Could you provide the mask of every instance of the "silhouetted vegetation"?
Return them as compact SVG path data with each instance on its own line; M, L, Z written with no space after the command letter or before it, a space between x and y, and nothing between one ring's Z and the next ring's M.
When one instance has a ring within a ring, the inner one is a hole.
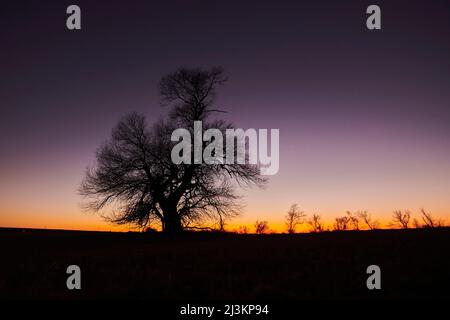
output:
M268 232L269 230L269 226L267 221L261 221L257 220L255 223L254 228L255 226L255 233L258 234L263 234Z
M286 215L285 219L286 221L287 230L289 234L295 233L296 227L300 225L304 222L304 218L307 216L302 212L304 211L300 211L297 204L293 204L290 208Z
M441 227L443 222L435 220L432 215L428 212L426 212L422 207L421 211L422 219L424 228L430 228Z
M404 229L408 229L410 220L411 218L411 212L408 210L403 211L399 210L395 210L393 216L393 225L397 225Z
M339 217L335 218L335 222L333 226L334 230L337 231L344 231L348 229L349 218L346 216L342 216L344 217Z
M378 228L379 227L379 223L376 221L372 220L372 218L370 214L366 211L357 211L356 214L359 218L366 226L369 230L373 230Z
M240 227L239 225L238 232L238 233L243 234L248 234L249 232L249 228L247 226L243 225L241 225Z
M320 232L324 231L324 229L321 220L321 216L317 214L313 214L311 218L307 221L311 228L311 232Z
M233 125L224 121L210 120L210 114L223 111L214 107L217 87L226 81L221 68L213 68L209 71L182 68L160 79L159 88L162 104L170 108L170 117L168 121L161 120L149 128L143 115L133 113L124 117L113 130L111 138L97 150L95 167L88 170L79 192L86 197L86 208L98 211L112 204L120 207L108 220L120 224L133 224L144 227L158 221L164 232L177 233L187 228L194 229L203 229L205 221L211 220L223 230L225 220L239 213L239 196L235 193L236 185L262 186L265 181L259 174L259 169L256 165L244 164L173 164L171 157L171 152L175 142L171 141L171 133L178 128L188 129L192 137L194 121L201 121L204 129L215 128L223 133ZM194 160L194 148L190 149Z

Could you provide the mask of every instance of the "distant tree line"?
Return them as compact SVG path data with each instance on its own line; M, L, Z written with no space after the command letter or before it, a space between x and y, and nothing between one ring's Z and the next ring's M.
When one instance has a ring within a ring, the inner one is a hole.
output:
M321 215L315 213L308 217L304 212L300 210L298 204L292 204L285 216L285 222L286 232L290 234L297 233L301 225L305 225L310 232L314 233L326 231L366 230L371 230L380 229L381 225L379 221L372 218L371 214L363 210L353 212L348 211L342 216L336 217L332 225L327 227L323 224ZM413 218L410 210L394 210L392 220L386 225L390 228L410 229L411 228L432 228L443 227L444 223L440 220L436 219L428 212L424 209L421 209L417 218ZM269 223L264 220L257 220L254 225L254 233L259 234L270 233ZM242 234L246 234L251 232L249 227L245 226L239 226L237 232Z

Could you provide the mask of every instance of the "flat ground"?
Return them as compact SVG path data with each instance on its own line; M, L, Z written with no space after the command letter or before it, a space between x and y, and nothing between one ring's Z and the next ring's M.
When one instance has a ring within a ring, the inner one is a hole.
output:
M450 298L450 228L427 230L390 230L288 235L247 235L196 233L169 238L161 234L115 233L8 229L0 229L1 258L0 263L0 298L53 299L133 298L184 299L234 299L254 299L377 298ZM82 275L82 290L66 290L66 267L72 264L80 265ZM366 288L366 267L373 264L380 265L382 290L374 292Z

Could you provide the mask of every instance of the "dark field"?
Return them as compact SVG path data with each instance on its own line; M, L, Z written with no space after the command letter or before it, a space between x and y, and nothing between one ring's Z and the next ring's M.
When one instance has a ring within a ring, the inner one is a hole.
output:
M450 298L450 228L428 230L391 230L289 235L245 235L198 233L169 238L160 234L79 232L11 229L0 229L1 256L0 273L0 299L87 299L108 298L204 300L304 299L387 298ZM66 267L72 264L80 265L82 275L82 289L69 291L66 287ZM366 267L372 264L380 265L382 289L369 291L366 286Z

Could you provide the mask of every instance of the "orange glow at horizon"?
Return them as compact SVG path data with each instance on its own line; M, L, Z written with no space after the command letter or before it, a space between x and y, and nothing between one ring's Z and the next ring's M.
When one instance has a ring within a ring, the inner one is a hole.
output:
M48 229L67 230L100 231L125 232L130 231L140 231L141 229L133 225L118 225L107 221L97 214L90 213L78 212L59 217L52 214L40 214L30 221L23 213L18 213L14 219L9 218L10 216L0 212L0 216L8 218L1 221L0 227L15 228ZM273 218L274 214L265 216L253 214L246 214L228 221L225 226L225 231L238 232L241 226L247 227L248 233L254 233L255 229L254 225L256 220L268 222L268 229L267 233L284 233L287 231L284 219L285 213L276 214L276 219ZM324 214L322 215L318 212L313 212L321 215L321 220L324 230L333 230L334 217L345 216L345 211L341 211L340 213L333 216ZM387 219L381 219L375 214L370 212L373 220L378 221L380 229L397 228L391 225L392 212ZM448 225L447 216L441 211L435 211L429 210L435 219L441 221L444 225ZM311 229L306 220L296 228L296 232L301 233L306 232L310 232ZM415 218L420 221L419 209L412 212L411 222ZM367 229L362 223L360 230ZM158 225L154 225L155 229L160 229ZM252 221L249 216L256 217ZM304 219L309 219L311 213Z
M246 189L237 191L242 195L245 206L241 216L228 222L228 230L236 229L241 225L247 225L252 232L255 220L268 220L270 229L280 232L284 230L284 217L291 204L297 203L307 215L320 214L325 225L331 226L334 218L345 215L346 211L366 210L377 220L385 226L390 222L394 210L411 210L414 218L419 218L419 208L426 208L435 218L450 222L450 204L448 195L450 190L450 166L446 148L434 148L429 140L416 138L413 142L393 139L380 141L376 140L359 143L353 140L343 144L331 138L316 141L310 136L304 136L302 141L283 139L282 132L280 142L280 172L270 178L266 189ZM51 159L29 158L0 166L0 227L16 227L127 231L128 226L116 226L106 222L97 214L83 212L80 205L83 200L77 192L85 171L85 166L93 162L95 146L81 155L77 153L51 155ZM30 166L28 162L34 162L35 166ZM424 150L419 155L416 150Z

